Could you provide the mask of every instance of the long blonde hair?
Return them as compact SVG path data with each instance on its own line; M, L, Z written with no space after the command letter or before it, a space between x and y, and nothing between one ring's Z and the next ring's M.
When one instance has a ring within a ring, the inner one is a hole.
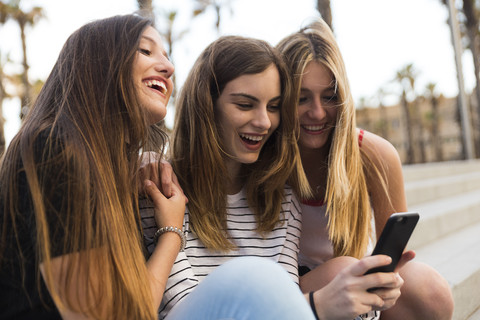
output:
M174 130L172 140L172 163L184 191L189 200L188 204L192 228L208 249L227 250L235 248L226 235L226 209L227 195L225 185L229 176L225 164L226 153L223 149L216 122L214 109L216 101L228 82L242 75L261 73L274 63L279 73L281 81L281 123L263 147L259 159L255 163L243 166L242 173L246 180L245 188L249 205L256 214L259 232L270 232L279 221L281 205L284 194L284 186L287 181L297 193L302 196L309 193L309 187L301 165L297 143L299 128L289 74L278 52L265 41L235 36L226 36L218 39L208 46L198 58L185 82L177 102Z
M328 174L325 200L327 207L326 211L328 216L329 237L333 244L335 256L347 255L359 258L364 256L371 234L371 219L372 215L369 196L367 190L363 159L359 146L356 126L355 109L343 60L332 31L323 20L318 19L299 31L283 39L277 46L283 54L294 79L294 91L300 95L301 82L306 66L312 61L322 64L333 73L338 103L337 123L332 137L328 161Z
M152 22L135 15L126 15L95 21L82 27L69 37L37 100L2 159L0 188L4 213L2 243L8 237L19 238L23 221L21 208L28 202L35 212L32 233L37 270L40 263L44 265L44 279L56 304L98 318L107 317L113 319L152 319L156 318L142 245L137 202L137 176L139 152L149 139L150 134L145 113L140 106L132 76L132 70L141 34ZM82 298L87 303L79 308L74 305L78 292L61 299L55 288L51 261L53 257L71 253L81 253L71 255L65 274L64 292L69 292L68 285L74 278L88 289ZM24 245L17 240L18 255L22 264L27 264ZM8 248L0 248L0 261L3 257ZM41 277L38 270L36 278L39 284ZM60 222L53 229L52 221ZM14 227L7 231L7 225Z

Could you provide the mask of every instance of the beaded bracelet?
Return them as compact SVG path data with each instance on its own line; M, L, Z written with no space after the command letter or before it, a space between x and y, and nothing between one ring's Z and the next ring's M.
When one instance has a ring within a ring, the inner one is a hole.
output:
M173 232L179 235L181 239L181 243L180 252L183 251L184 251L186 244L186 237L184 232L180 229L176 227L166 226L168 227L164 227L160 228L155 232L154 237L154 242L156 243L158 242L158 238L163 234L167 232Z

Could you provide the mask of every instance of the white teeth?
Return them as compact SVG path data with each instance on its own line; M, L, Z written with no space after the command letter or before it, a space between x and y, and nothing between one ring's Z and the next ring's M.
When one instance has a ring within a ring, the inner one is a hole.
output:
M263 138L263 136L253 135L244 134L240 134L241 137L249 140L256 141L257 141L257 142L262 140Z
M303 125L303 129L304 128L309 131L316 131L321 130L325 128L325 125Z
M166 93L167 92L167 88L164 82L156 80L148 80L144 81L144 83L146 86L151 88L151 87L155 86L159 88L162 93Z
M162 92L164 93L167 92L167 88L164 82L160 82L159 84L159 88L160 87Z

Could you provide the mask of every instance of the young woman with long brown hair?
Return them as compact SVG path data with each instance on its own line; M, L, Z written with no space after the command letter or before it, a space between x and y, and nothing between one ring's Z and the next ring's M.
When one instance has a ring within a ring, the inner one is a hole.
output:
M159 146L163 146L162 133L153 126L165 116L167 103L172 91L171 76L174 69L165 53L159 33L153 28L150 21L135 15L126 15L95 21L82 27L72 34L66 42L53 69L30 112L2 158L0 173L1 225L0 270L0 313L2 318L68 318L79 316L100 319L153 319L169 272L180 245L180 238L172 233L163 235L151 259L146 263L141 244L137 198L139 156L143 147L149 142L160 141ZM155 201L157 226L181 227L186 198L175 184L169 198L164 197L153 183L148 182L145 189Z

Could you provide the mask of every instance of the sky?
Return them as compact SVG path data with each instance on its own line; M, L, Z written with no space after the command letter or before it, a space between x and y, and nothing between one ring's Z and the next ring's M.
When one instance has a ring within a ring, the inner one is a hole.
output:
M455 96L458 92L454 55L448 23L448 9L438 0L331 0L334 32L345 62L353 96L358 105L361 99L375 103L375 98L380 89L392 93L392 97L398 96L400 91L392 82L397 71L412 63L418 74L417 83L418 93L422 95L428 83L436 83L437 92L450 97ZM158 18L173 8L178 10L178 18L174 31L180 33L188 28L189 30L174 47L172 59L176 67L177 85L180 87L194 61L205 47L220 35L231 34L260 38L274 45L287 35L298 30L313 18L319 16L313 0L231 0L232 6L222 11L222 19L219 33L214 28L215 17L212 10L197 18L191 18L192 0L154 0L153 4ZM96 0L22 0L22 7L27 11L30 6L43 6L46 17L33 28L27 30L28 55L31 80L40 79L45 80L54 64L63 45L69 35L85 23L114 15L131 13L137 9L137 0L102 1ZM18 64L6 66L6 72L20 70L21 53L18 28L12 21L0 27L0 51L4 61L6 53ZM19 101L15 99L4 102L5 132L7 144L18 130ZM472 90L475 83L470 53L465 51L462 58L463 72L467 91ZM169 109L167 116L167 125L171 125L174 110ZM162 31L161 19L157 18L158 28Z

